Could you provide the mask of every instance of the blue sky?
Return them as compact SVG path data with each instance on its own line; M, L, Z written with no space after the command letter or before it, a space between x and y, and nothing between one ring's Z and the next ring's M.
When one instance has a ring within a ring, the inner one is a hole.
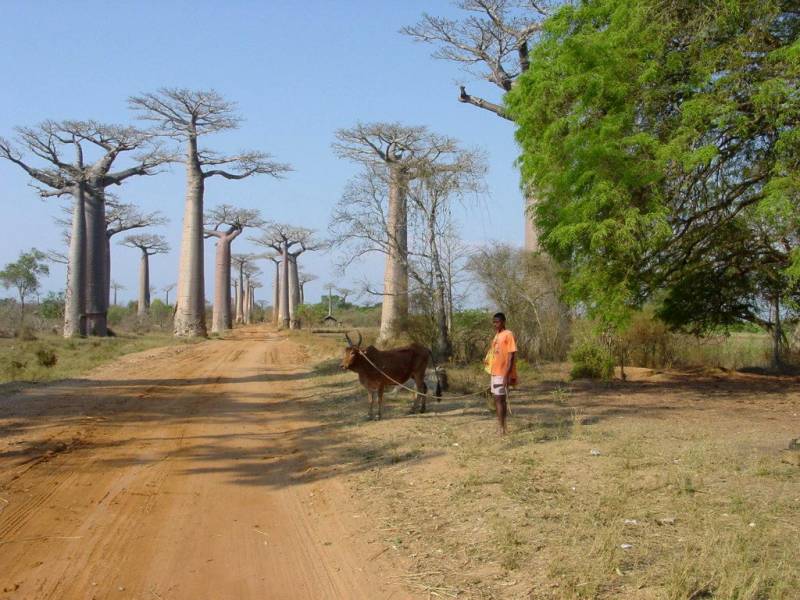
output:
M423 11L446 16L459 13L449 2L395 1L220 2L146 1L123 3L72 0L68 2L7 0L1 4L0 34L5 50L0 56L3 90L0 96L0 136L12 137L15 125L33 125L45 119L93 119L111 123L133 121L125 99L130 95L167 86L215 90L237 103L245 121L240 129L206 138L206 146L219 150L260 149L295 168L282 181L261 177L239 182L213 179L206 189L206 207L225 202L261 209L265 218L315 228L325 235L331 210L356 166L335 157L331 149L334 130L363 121L397 121L411 125L427 125L431 130L458 138L467 147L483 147L490 161L485 204L462 215L464 238L476 245L497 239L521 245L523 235L522 202L514 160L517 154L511 123L457 101L457 84L466 83L471 92L497 100L498 91L448 62L430 59L431 48L398 34L399 27L416 22ZM21 169L0 160L0 201L5 233L0 249L0 265L15 259L22 248L61 248L60 229L51 221L65 201L39 199ZM183 172L176 166L152 178L136 178L115 191L121 200L137 203L147 210L161 210L172 222L152 232L166 235L174 250L169 254L152 258L151 283L159 287L176 280L183 198ZM306 292L310 301L319 297L324 282L352 283L365 276L379 282L382 264L376 260L356 264L343 276L334 272L335 250L307 256L302 268L320 277ZM129 288L120 297L134 299L138 264L137 251L115 245L112 249L112 278ZM44 286L46 291L63 289L65 270L56 264ZM207 293L211 297L213 242L206 242ZM234 251L257 250L240 238ZM259 292L262 299L271 297L267 287Z

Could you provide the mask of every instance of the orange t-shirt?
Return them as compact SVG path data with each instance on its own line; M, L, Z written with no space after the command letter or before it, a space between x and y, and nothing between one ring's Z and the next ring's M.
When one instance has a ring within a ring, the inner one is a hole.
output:
M505 329L495 335L492 344L493 355L491 373L494 376L505 376L508 370L509 363L511 359L510 354L517 351L516 343L513 334L510 330ZM516 363L513 367L510 378L513 383L517 378L516 368Z

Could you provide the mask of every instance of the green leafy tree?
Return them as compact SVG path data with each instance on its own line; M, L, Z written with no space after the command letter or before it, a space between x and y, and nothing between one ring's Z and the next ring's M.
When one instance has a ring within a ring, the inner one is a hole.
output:
M47 260L46 254L33 248L28 252L22 252L16 262L8 263L0 273L0 280L6 289L14 287L17 291L20 307L20 329L24 323L26 299L38 292L40 285L40 276L49 274L49 268L45 261Z
M508 110L518 126L517 138L522 147L520 162L524 180L543 192L535 214L545 248L567 266L566 287L569 298L610 323L621 324L647 300L659 303L659 314L673 326L702 331L743 321L760 324L780 334L781 307L797 299L800 273L800 135L796 126L800 117L800 43L800 12L796 3L785 0L725 0L660 2L655 0L592 0L566 6L548 19L539 44L531 54L531 65L507 97Z

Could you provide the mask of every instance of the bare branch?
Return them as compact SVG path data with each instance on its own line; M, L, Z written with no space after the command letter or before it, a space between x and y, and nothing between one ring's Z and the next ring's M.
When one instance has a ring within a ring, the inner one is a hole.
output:
M230 170L220 169L210 169L203 172L203 177L207 178L215 176L221 176L227 179L243 179L256 174L266 174L277 178L292 170L290 165L273 161L268 153L256 151L250 151L231 156L225 156L205 150L198 153L201 166L213 166L226 165L230 166Z
M528 49L541 30L544 19L558 2L538 2L531 0L461 0L457 4L465 13L462 19L456 20L424 14L417 24L401 28L401 32L417 41L435 45L432 57L456 62L468 73L495 84L505 93L511 90L520 74L529 68ZM467 94L462 86L459 100L492 112L504 118L508 118L500 105Z

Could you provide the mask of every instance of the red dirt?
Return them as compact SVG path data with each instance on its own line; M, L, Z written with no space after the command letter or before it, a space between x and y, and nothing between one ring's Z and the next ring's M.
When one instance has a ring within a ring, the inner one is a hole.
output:
M397 582L397 566L367 542L371 524L355 512L341 473L333 469L325 477L309 478L307 461L337 434L315 418L302 348L280 336L248 328L231 339L143 352L98 369L84 379L25 389L0 399L0 599L194 599L406 598L410 596Z

